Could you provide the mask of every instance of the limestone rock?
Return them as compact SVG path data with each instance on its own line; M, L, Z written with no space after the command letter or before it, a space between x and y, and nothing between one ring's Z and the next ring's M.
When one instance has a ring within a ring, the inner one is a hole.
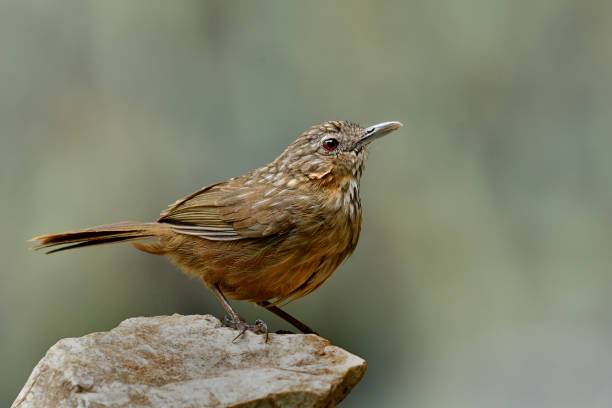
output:
M236 331L222 326L218 319L211 316L190 316L174 315L145 318L141 317L126 320L109 332L93 333L83 337L62 339L51 348L35 368L12 407L213 407L221 406L244 407L322 407L333 406L343 399L366 372L366 361L330 344L327 340L315 335L271 334L267 344L263 336L248 332L232 344Z

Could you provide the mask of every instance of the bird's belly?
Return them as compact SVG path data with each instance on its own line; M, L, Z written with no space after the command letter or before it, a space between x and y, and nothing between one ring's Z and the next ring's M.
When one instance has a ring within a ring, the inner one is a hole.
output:
M188 274L200 277L208 286L217 285L229 299L254 301L273 300L294 300L307 294L318 288L334 271L345 258L352 253L356 245L359 232L359 221L340 215L334 219L329 219L318 229L300 233L293 231L280 235L232 241L211 241L196 237L185 236L178 253L171 257L174 263L178 264Z
M260 257L254 257L254 262L246 262L236 268L229 268L221 272L222 276L218 283L223 291L229 298L255 301L272 300L284 300L295 296L307 289L314 283L322 282L329 277L347 255L348 251L323 251L319 248L313 247L305 247L286 249L282 245L275 251L271 251L267 248L261 250L266 254Z
M296 299L309 293L320 286L333 272L338 266L354 249L352 234L342 234L320 231L306 236L289 233L286 237L273 239L269 241L259 239L237 248L242 253L239 261L221 262L216 265L206 262L222 290L229 298L254 301Z

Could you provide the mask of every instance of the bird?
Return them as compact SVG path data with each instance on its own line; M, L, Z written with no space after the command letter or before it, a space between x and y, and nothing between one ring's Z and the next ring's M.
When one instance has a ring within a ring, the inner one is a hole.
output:
M89 246L122 242L128 242L141 251L166 257L188 275L198 277L212 291L227 313L223 323L239 331L233 342L248 330L268 337L268 325L260 318L250 325L234 309L228 299L254 302L282 318L305 334L316 332L279 307L309 294L321 286L356 248L361 230L362 210L359 189L369 148L373 141L400 128L403 124L396 121L384 122L365 128L348 121L326 121L305 131L271 162L238 177L208 185L168 206L156 222L120 222L64 233L41 235L31 239L36 250L45 249L50 253Z

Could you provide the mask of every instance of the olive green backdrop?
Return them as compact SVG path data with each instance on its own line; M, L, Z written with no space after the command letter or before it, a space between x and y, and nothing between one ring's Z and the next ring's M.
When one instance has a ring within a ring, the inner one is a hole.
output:
M47 256L29 251L25 241L35 235L124 220L153 220L166 205L206 184L241 174L272 159L308 126L330 119L346 119L366 125L389 120L401 120L406 126L374 145L362 183L364 222L359 248L319 291L286 307L331 341L369 360L369 371L344 404L353 407L544 407L609 406L612 396L612 3L608 1L343 1L335 2L231 1L0 1L0 406L10 405L36 363L56 340L110 329L127 317L166 314L223 313L214 296L163 259L141 253L126 245L101 247ZM273 329L286 328L278 319L252 305L238 301L236 308L249 319L264 317Z

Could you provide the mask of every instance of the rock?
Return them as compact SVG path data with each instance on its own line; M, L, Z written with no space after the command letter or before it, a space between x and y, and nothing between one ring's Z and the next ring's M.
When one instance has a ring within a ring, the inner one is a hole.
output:
M333 406L343 399L359 381L366 371L366 362L316 335L286 334L270 334L268 343L264 343L264 336L248 332L232 344L236 331L222 326L219 320L209 315L175 316L168 316L132 318L124 321L116 328L108 332L94 333L83 337L62 339L52 347L34 369L12 407L190 407L230 406L235 407L324 407Z

